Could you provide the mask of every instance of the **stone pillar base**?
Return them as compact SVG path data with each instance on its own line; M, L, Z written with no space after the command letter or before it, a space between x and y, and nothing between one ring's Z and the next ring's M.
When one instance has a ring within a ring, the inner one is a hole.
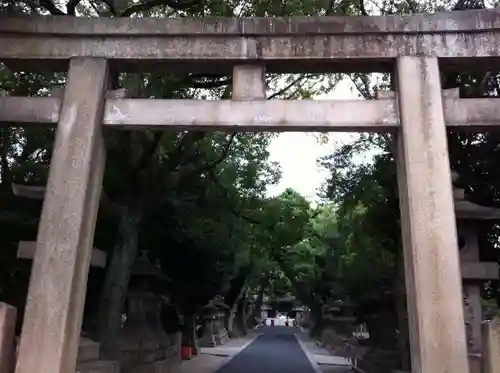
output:
M75 373L120 373L120 365L118 361L102 360L100 358L100 344L85 337L80 337L78 352L77 363Z

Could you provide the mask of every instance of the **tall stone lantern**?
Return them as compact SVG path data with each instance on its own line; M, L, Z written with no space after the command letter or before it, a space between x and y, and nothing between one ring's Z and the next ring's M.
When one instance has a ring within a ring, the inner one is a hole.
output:
M151 372L162 373L168 372L172 363L168 350L171 344L169 337L163 330L159 316L162 299L151 292L152 282L165 280L159 268L151 263L143 251L136 261L131 273L130 283L127 295L127 318L119 334L120 350L122 364L122 373L147 373Z
M500 276L497 262L481 262L480 258L478 237L479 227L482 221L500 221L500 209L481 206L465 200L464 190L455 186L459 177L457 173L452 173L452 180L454 187L454 198L460 256L463 290L465 325L469 357L470 373L481 373L481 363L483 350L481 328L483 317L480 292L484 282L496 279Z
M202 313L202 318L204 329L203 335L199 341L199 345L202 347L214 347L218 345L216 338L217 333L216 330L216 321L218 317L218 308L211 302L210 302L201 309Z

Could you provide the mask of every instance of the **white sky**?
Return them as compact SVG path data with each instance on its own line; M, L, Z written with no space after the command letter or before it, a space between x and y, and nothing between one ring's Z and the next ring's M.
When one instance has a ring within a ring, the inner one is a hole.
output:
M331 153L342 143L348 142L354 135L347 133L333 133L329 134L329 141L325 144L320 144L313 133L291 132L281 134L270 143L270 160L275 161L280 163L282 172L282 178L279 184L271 187L268 190L269 195L277 195L290 186L312 202L318 200L317 195L317 190L326 179L328 175L326 171L317 166L316 162L318 158ZM330 94L315 98L318 99L352 100L360 98L357 91L347 77L338 83L335 88Z

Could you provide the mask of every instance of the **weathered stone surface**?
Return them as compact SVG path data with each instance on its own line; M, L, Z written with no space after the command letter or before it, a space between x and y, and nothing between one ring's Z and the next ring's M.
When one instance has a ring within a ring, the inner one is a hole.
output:
M268 18L246 19L229 18L209 19L173 19L167 23L157 19L88 19L77 17L30 17L4 18L0 24L0 43L4 46L0 51L0 60L11 61L18 59L33 61L30 67L39 70L64 70L69 59L74 56L102 57L117 60L119 68L124 70L164 68L173 71L230 72L235 62L264 62L269 72L284 72L313 71L320 72L361 71L390 71L399 55L432 55L444 58L441 65L453 67L461 66L477 67L480 57L497 57L498 51L493 39L497 37L500 14L497 9L484 10L408 16L335 17ZM18 69L26 69L27 65L17 61L8 66ZM481 61L481 67L489 61Z
M251 65L253 64L245 64L241 65L236 65L233 70L232 100L247 100L251 101L260 100L265 100L266 96L266 82L265 78L266 70L265 65L261 64Z
M17 257L23 259L33 259L35 255L36 249L36 242L32 241L20 241L18 245ZM106 266L107 254L99 249L94 248L92 251L90 263L91 266L96 267L104 268Z
M15 328L17 313L16 308L5 303L0 302L0 373L11 373L13 368L15 353Z
M397 163L406 281L412 369L414 373L444 372L469 373L463 311L460 268L451 180L438 60L434 57L399 57L398 62L398 93L401 121L401 128L398 136Z
M120 362L118 361L104 360L100 359L100 343L85 337L80 337L78 349L77 363L76 366L75 373L120 373Z
M51 124L56 124L58 123L61 104L61 100L56 98L40 97L18 97L0 96L0 123L12 123L25 124L23 125L40 123Z
M76 372L87 373L97 372L100 373L118 373L117 362L105 361L100 360L100 343L92 340L89 338L80 336L78 347L77 362ZM24 259L33 259L36 252L36 242L26 241L20 241L18 247L17 257ZM96 267L105 267L107 254L97 249L93 249L90 265ZM26 187L29 188L35 188L35 191L38 188L46 189L43 187ZM33 197L30 193L30 198Z
M443 67L456 69L473 68L493 69L497 50L491 43L496 34L482 32L465 37L461 34L425 34L421 36L399 34L366 38L360 35L323 36L261 37L253 39L238 37L231 37L212 40L202 37L192 37L150 38L149 43L144 43L143 38L117 37L104 39L100 37L74 38L79 41L73 44L71 38L59 36L35 37L28 38L16 35L0 36L0 41L5 47L0 50L0 60L5 62L11 69L39 71L64 71L70 58L74 56L81 57L89 56L115 60L117 68L122 71L194 72L201 73L228 74L232 69L235 61L242 63L265 62L269 72L277 73L322 72L387 72L392 70L396 58L400 55L436 55L443 58ZM491 59L480 60L483 56ZM21 48L22 45L28 45L28 48Z
M38 240L42 249L36 255L16 373L66 373L74 370L85 288L104 158L100 128L102 123L120 128L167 126L183 128L227 128L240 130L355 129L389 130L399 128L399 180L414 373L444 372L465 373L468 369L460 294L460 281L451 193L444 121L451 126L469 126L477 129L498 124L500 110L496 99L461 100L442 96L439 83L438 58L442 68L474 67L485 68L498 64L498 39L500 35L500 10L483 10L427 15L376 17L308 17L288 19L175 19L170 22L151 19L92 19L63 17L1 18L0 23L0 58L13 67L24 69L28 66L43 70L65 69L73 56L109 58L117 70L161 69L229 73L234 69L234 100L256 99L261 102L184 103L178 112L164 110L177 102L120 100L105 93L106 61L88 58L71 60L69 87L65 88L63 106L56 90L52 98L32 98L0 97L0 122L33 123L60 123ZM329 71L390 71L398 60L400 126L395 102L332 104L264 103L262 72ZM347 105L353 105L352 113L364 112L364 122L358 126L356 115L337 116L335 110L346 110ZM105 98L115 111L111 114L103 109ZM103 373L100 367L89 366L90 372ZM224 120L220 113L236 116ZM312 124L304 127L310 117Z
M66 88L58 126L47 186L37 238L37 247L32 270L16 368L16 373L67 373L75 370L88 272L90 262L105 159L105 153L101 127L107 82L107 61L100 59L82 59L76 58L71 60Z
M32 16L26 17L2 17L0 24L0 33L19 34L44 34L118 36L147 36L200 35L216 37L241 36L318 35L397 33L413 34L418 33L430 33L471 32L482 30L496 31L500 29L500 11L496 9L485 9L427 14L376 16L355 16L277 17L228 18L230 17L176 18L170 19L169 23L157 18L92 18Z
M360 101L295 100L285 101L271 100L241 101L229 100L213 101L191 100L150 100L128 99L108 99L103 122L105 126L124 130L151 129L162 127L184 130L188 129L254 131L352 131L373 132L392 131L399 126L396 107L393 99ZM482 130L495 131L500 117L500 107L496 98L468 99L445 98L443 103L446 123L450 127L458 127L462 130L480 131ZM56 124L59 118L60 100L53 98L0 97L0 123L35 123ZM363 111L363 116L356 115Z

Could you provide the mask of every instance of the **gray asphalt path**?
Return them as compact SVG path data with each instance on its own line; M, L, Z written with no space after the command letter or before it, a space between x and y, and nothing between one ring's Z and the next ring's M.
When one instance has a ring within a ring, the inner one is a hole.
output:
M278 326L259 329L263 333L258 337L240 353L225 365L219 369L216 373L315 373L315 371L294 335L299 330L292 328Z

